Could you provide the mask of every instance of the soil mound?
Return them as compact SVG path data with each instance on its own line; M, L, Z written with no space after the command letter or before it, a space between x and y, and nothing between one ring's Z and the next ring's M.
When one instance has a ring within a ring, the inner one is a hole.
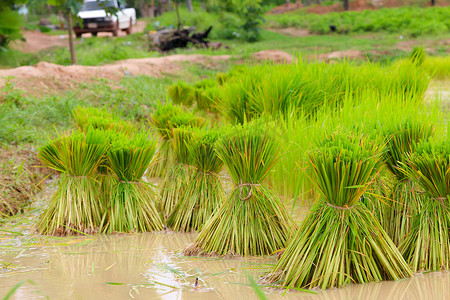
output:
M263 60L261 61L267 60L272 61L276 63L290 63L294 60L293 59L291 55L283 51L279 50L263 50L265 51L261 51L254 53L253 52L252 58L253 58L257 60Z
M364 56L361 51L357 50L347 50L343 51L335 51L330 53L322 54L318 55L317 58L318 61L326 61L344 59L360 59L364 58Z

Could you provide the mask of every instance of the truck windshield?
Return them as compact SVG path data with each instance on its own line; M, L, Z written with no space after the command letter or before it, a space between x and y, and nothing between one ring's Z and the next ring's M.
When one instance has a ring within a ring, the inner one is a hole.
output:
M83 11L102 10L103 10L105 6L108 7L114 7L114 4L112 0L102 0L98 1L90 1L84 2L81 10Z

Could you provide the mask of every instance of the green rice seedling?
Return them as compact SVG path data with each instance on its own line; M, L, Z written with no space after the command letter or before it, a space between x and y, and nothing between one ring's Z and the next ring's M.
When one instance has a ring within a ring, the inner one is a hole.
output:
M231 177L235 184L235 188L213 216L204 225L194 243L184 251L184 255L240 255L244 256L257 255L268 255L284 247L296 228L295 224L288 214L279 197L274 191L264 184L265 179L278 158L279 152L279 147L272 129L259 123L242 126L237 126L218 143L217 150L219 156L227 167Z
M159 208L162 213L164 220L168 220L174 209L178 204L180 200L183 196L187 187L188 186L195 171L191 154L188 149L188 145L192 144L192 127L181 127L173 129L172 147L174 154L174 163L167 172L165 177L164 177L159 186L160 196L161 196L160 201Z
M160 137L158 150L153 162L148 171L148 176L153 177L164 177L168 168L169 170L174 162L172 145L171 144L171 140L173 136L172 130L182 126L203 127L206 120L191 113L185 112L181 106L165 103L167 104L159 104L150 121L151 124Z
M194 91L197 105L197 108L201 110L205 110L211 112L211 113L215 113L219 111L217 97L218 91L217 87L207 87L209 88L202 89L198 89Z
M415 65L420 67L423 63L425 61L426 53L424 49L419 47L415 47L412 51L409 58L410 58L410 61Z
M413 64L396 64L389 66L384 66L368 63L361 65L345 61L331 65L324 63L308 63L300 58L296 63L287 65L276 65L268 63L244 68L238 73L233 75L233 79L218 87L218 105L226 118L231 122L240 123L257 118L263 115L286 119L303 115L313 118L323 107L329 107L336 111L340 109L344 100L352 97L354 106L364 100L364 96L369 93L377 95L378 102L387 97L403 96L405 102L414 103L422 101L430 79L425 72Z
M97 169L101 162L104 155L108 149L108 144L103 131L89 128L86 133L76 132L71 135L65 135L51 142L40 149L38 156L45 165L61 173L58 188L47 207L39 218L37 228L41 234L56 235L67 235L79 232L90 233L97 232L100 224L104 208L99 200L99 185L96 179Z
M450 79L450 56L438 57L434 57L426 56L425 60L421 66L422 69L435 79L438 80L446 80Z
M192 141L187 145L188 152L192 160L192 164L196 169L184 192L178 202L168 220L168 226L177 231L184 231L199 230L204 224L209 219L222 203L224 198L224 194L219 173L223 166L223 162L218 156L216 149L216 142L220 136L220 132L210 129L209 131L196 129L193 133Z
M205 89L213 87L216 87L218 85L216 81L211 79L204 79L200 81L195 83L194 86L195 88L200 89Z
M385 200L383 207L383 213L382 224L388 234L396 245L399 245L400 241L404 238L411 228L412 222L412 217L417 214L418 205L418 201L420 202L417 184L409 179L406 174L400 170L401 164L406 163L407 156L413 152L415 146L419 141L428 139L432 134L434 126L420 121L407 120L399 124L394 124L383 129L386 142L386 150L383 156L387 167L394 176L394 180L391 193Z
M321 196L320 200L312 206L306 218L295 235L290 241L272 272L265 276L267 282L279 282L283 286L303 288L322 288L339 287L351 282L360 283L390 279L396 280L413 275L398 250L377 220L361 202L360 199L380 171L382 166L380 159L382 148L358 136L333 135L310 153L310 165L312 169L312 179Z
M136 133L130 138L123 134L119 133L112 139L110 148L107 153L108 159L108 163L117 180L116 184L111 189L111 197L102 221L102 232L110 233L115 232L145 232L163 229L163 224L160 216L156 208L158 196L150 185L141 180L148 167L156 151L156 142L144 130Z
M174 104L181 104L187 106L191 106L194 102L194 88L184 83L180 82L176 83L178 84L173 85L168 88L168 93Z
M439 142L430 139L419 143L415 152L410 155L407 162L404 166L403 170L411 179L416 180L425 192L424 196L419 198L421 199L418 212L413 218L411 229L401 243L399 249L414 272L421 271L432 271L450 268L450 238L449 234L450 222L450 141Z
M72 111L72 115L78 128L82 131L85 132L89 126L92 126L94 129L99 128L107 130L107 129L111 129L127 133L133 131L133 125L129 122L123 121L118 118L114 115L105 109L101 109L93 107L84 107L78 106Z

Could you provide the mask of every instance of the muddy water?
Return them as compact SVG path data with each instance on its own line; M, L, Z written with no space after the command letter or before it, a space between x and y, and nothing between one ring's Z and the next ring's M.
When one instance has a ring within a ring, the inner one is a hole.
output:
M20 282L26 280L15 293L11 299L113 299L258 299L252 287L248 285L250 276L256 279L267 272L275 262L275 258L228 259L183 257L181 251L195 239L196 234L165 232L108 236L92 236L65 238L48 237L36 235L33 230L33 223L42 206L42 202L37 201L34 206L27 214L14 219L0 227L0 300L10 290ZM269 299L383 299L429 299L438 300L450 299L450 272L435 272L396 282L384 282L360 285L349 285L345 288L320 291L315 295L297 291L290 291L282 298L283 290L263 288ZM304 216L304 211L295 211L296 216ZM199 287L194 287L195 278L199 278Z

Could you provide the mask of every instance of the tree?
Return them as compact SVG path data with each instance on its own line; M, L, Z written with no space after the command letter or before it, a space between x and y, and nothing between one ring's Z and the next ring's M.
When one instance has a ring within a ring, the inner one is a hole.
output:
M11 10L11 7L15 4L21 4L25 1L9 0L1 0L0 5L0 51L4 48L8 47L11 41L16 40L22 38L20 31L20 29L23 25L24 21L23 17L15 11Z
M349 0L343 0L343 2L344 10L347 11L349 10Z
M66 18L68 23L67 26L69 38L69 48L72 64L78 64L77 58L76 56L73 35L73 21L80 9L83 3L83 0L46 0L48 4L52 5L60 9Z
M193 11L193 7L192 0L186 0L187 9L190 13L191 12Z

